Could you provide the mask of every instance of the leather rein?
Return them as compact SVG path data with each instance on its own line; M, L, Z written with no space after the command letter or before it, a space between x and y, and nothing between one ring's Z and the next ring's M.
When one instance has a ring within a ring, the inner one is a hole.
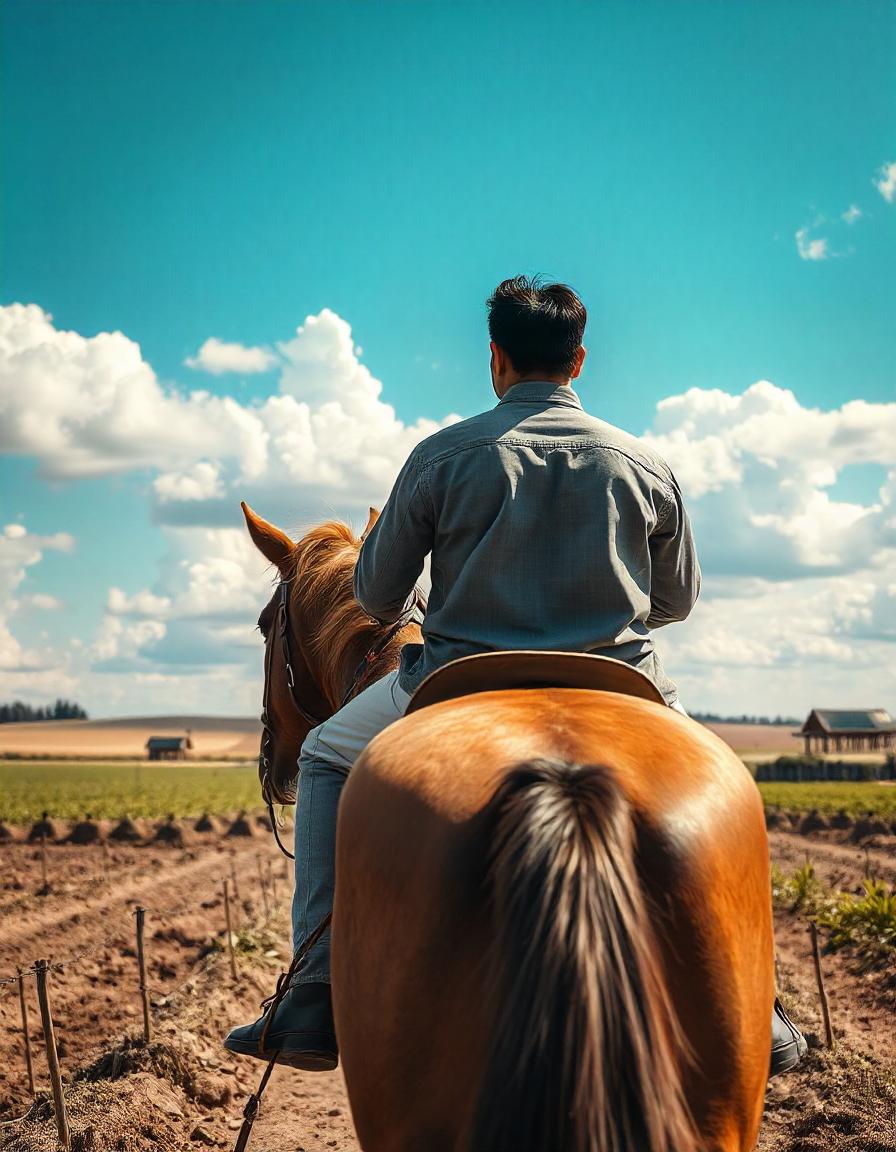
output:
M262 797L266 805L274 837L281 852L290 859L296 858L281 842L269 781L274 734L269 711L273 655L277 637L272 634L266 648L264 671L265 675L261 716L262 730L259 764L262 780ZM289 607L291 579L281 579L277 592L277 614L274 626L278 634L291 702L296 713L304 722L314 729L330 716L318 716L310 712L298 697L290 644ZM366 686L373 665L395 636L411 622L419 609L425 609L425 603L416 588L413 606L403 613L371 647L360 662L338 707L343 707Z

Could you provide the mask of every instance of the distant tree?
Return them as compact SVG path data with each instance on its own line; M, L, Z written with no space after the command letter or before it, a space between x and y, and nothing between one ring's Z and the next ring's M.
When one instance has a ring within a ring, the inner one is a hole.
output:
M726 716L712 712L690 712L691 717L696 720L705 723L749 724L771 726L790 726L802 724L801 720L791 717L782 717L778 715L772 719L765 716L761 716L742 714L738 716Z
M9 723L36 722L54 720L87 719L89 715L81 706L74 702L58 697L54 705L40 706L35 707L20 701L14 701L10 703L0 704L0 724Z

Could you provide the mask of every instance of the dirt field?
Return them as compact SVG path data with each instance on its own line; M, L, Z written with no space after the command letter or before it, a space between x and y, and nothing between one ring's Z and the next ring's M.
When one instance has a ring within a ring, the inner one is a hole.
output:
M258 754L260 727L258 719L191 716L167 716L112 720L62 721L0 725L0 758L7 756L44 757L50 759L70 757L97 758L136 758L144 756L146 741L151 736L180 736L190 731L194 756L201 757L251 759Z
M0 846L0 978L42 957L68 964L51 974L51 989L76 1149L232 1148L247 1093L255 1086L261 1065L227 1056L218 1040L233 1023L250 1021L287 960L285 867L267 839L224 840L214 833L196 836L183 848L127 846L51 846L48 850L52 890L42 897L39 850L20 842ZM824 962L839 1051L833 1059L818 1047L822 1033L805 920L779 912L777 922L780 975L787 998L814 1047L800 1071L771 1082L759 1152L896 1151L892 1039L896 1022L896 981L885 973L857 974L846 954L825 956ZM274 1072L250 1146L260 1152L357 1152L340 1073L307 1076L281 1067ZM33 985L28 992L39 1102L31 1111L23 1060L17 985L0 985L0 1151L25 1152L54 1148L52 1115L46 1101L47 1077ZM839 887L856 887L869 864L883 877L896 881L896 840L867 849L773 831L772 855L783 869L796 868L810 853L820 878ZM129 1047L123 1037L138 1035L141 1024L131 911L139 901L147 908L147 948L155 1034L153 1048ZM231 875L231 853L240 893L238 914L243 932L239 982L235 985L219 946L223 922L221 878ZM278 907L266 927L258 877L258 857L273 864L278 878Z
M171 716L81 721L67 721L0 725L0 760L5 756L109 758L130 758L143 756L146 742L150 735L181 735L190 730L196 757L253 759L258 753L260 727L256 718L231 718L192 716ZM708 724L709 728L715 732L739 754L758 756L801 752L803 743L791 735L791 726L724 724Z

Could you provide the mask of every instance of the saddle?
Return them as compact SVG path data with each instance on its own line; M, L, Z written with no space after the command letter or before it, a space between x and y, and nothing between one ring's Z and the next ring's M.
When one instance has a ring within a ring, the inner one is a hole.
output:
M428 676L417 688L406 710L409 714L436 703L481 692L513 689L560 688L588 689L630 695L664 705L665 699L655 685L646 675L627 663L607 657L584 653L521 650L484 653L460 658L445 665Z

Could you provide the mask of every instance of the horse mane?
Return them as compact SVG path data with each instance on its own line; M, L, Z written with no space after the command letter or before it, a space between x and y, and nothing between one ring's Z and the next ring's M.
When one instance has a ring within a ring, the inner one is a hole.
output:
M361 543L347 523L334 520L314 526L296 543L289 559L286 577L292 581L292 596L298 610L301 623L301 642L308 658L313 660L315 677L322 692L334 707L338 707L346 690L348 677L352 675L363 651L370 647L383 626L369 616L355 599L353 588L353 574ZM397 636L382 653L382 663L389 658L394 666L401 641Z

